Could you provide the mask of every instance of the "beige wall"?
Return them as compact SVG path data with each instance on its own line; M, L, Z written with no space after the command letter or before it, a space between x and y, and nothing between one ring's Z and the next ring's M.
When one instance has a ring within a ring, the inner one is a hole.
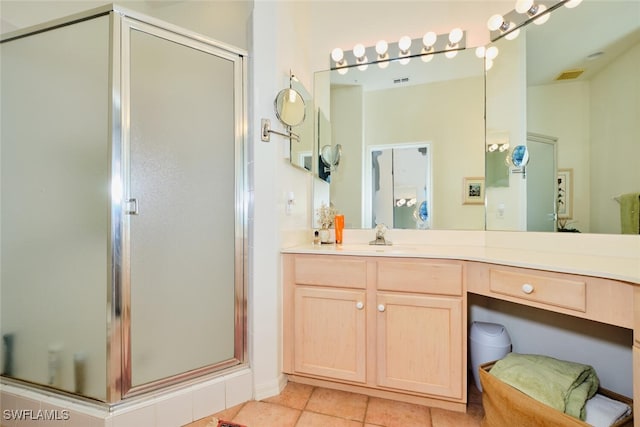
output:
M637 165L640 158L640 101L640 49L640 44L637 44L594 77L591 83L591 109L590 113L591 159L590 163L591 177L590 188L591 198L589 207L592 213L590 227L593 232L620 234L620 223L619 204L612 199L621 194L640 191L640 169ZM620 167L619 160L624 160L623 164L628 166ZM636 99L629 104L628 99Z
M597 233L620 234L619 206L613 197L626 193L640 191L640 168L620 167L618 162L624 160L623 164L628 165L629 159L640 158L640 146L637 139L640 134L640 106L636 103L629 103L628 99L640 96L640 85L637 77L640 72L640 44L623 54L588 81L566 82L528 88L527 131L558 137L558 168L573 168L573 217L568 224L584 233Z

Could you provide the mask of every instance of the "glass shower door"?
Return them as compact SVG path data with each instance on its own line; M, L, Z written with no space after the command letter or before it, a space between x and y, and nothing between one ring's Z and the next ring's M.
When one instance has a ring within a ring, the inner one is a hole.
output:
M237 57L228 57L210 47L156 28L134 24L129 31L130 43L128 140L125 144L129 150L129 173L125 221L128 225L129 281L125 282L124 293L130 295L130 351L129 358L132 388L195 371L239 363L236 324L242 279L242 253L237 238L238 102L238 91L234 84L238 76Z
M102 400L106 397L107 322L106 315L108 280L109 144L108 131L109 81L109 16L101 16L2 41L1 51L0 198L0 321L3 351L0 356L2 375L67 391Z

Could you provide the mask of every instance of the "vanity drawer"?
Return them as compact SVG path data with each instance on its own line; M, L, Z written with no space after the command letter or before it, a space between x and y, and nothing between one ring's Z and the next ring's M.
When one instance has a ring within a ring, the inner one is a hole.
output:
M366 286L366 261L343 256L315 256L317 255L306 256L300 255L295 258L294 278L295 284L310 285L364 289Z
M378 261L377 270L377 286L378 290L410 292L447 295L462 296L463 288L463 268L461 263L456 261L447 262L446 260L433 261L425 260L408 260L402 261L390 260Z
M573 280L562 278L531 274L524 274L496 269L490 269L490 290L495 293L502 294L522 299L583 312L586 312L586 290L587 286L585 281Z

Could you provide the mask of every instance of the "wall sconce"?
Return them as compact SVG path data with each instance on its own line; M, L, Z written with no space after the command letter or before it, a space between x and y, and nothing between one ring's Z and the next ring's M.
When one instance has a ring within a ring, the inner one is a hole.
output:
M517 37L522 26L532 21L535 24L540 25L545 23L550 17L550 13L559 7L564 6L568 8L576 7L583 0L561 0L554 2L544 2L547 4L535 3L536 0L516 0L515 9L503 16L498 14L490 17L487 23L487 26L491 33L489 38L493 42L503 37L510 41Z
M330 55L331 61L330 68L344 74L351 68L356 67L361 70L365 70L370 64L377 64L381 68L386 68L390 62L396 61L402 64L407 64L412 58L419 57L425 62L429 62L435 53L444 53L449 58L455 57L458 51L466 48L466 34L461 28L455 28L448 34L442 34L438 35L433 32L426 33L422 38L412 39L408 36L404 36L396 43L389 43L384 40L378 41L375 46L366 47L361 44L356 44L351 51L345 51L340 48L334 48ZM376 58L371 60L368 58Z

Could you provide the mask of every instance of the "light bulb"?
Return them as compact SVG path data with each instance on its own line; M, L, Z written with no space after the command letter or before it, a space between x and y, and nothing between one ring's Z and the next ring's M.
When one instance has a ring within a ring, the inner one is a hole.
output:
M491 69L493 65L493 60L487 59L485 59L485 70L487 71Z
M519 28L515 30L514 30L505 36L506 39L509 40L513 40L518 37L519 33L520 35L520 30Z
M579 5L582 1L583 0L569 0L563 5L568 8L573 8Z
M344 75L348 73L349 68L345 67L341 67L337 69L337 70L340 75Z
M496 58L499 52L498 48L496 46L492 46L488 48L485 53L486 58L492 60Z
M504 152L509 149L509 145L508 143L504 143L499 146L499 150L500 152Z
M368 68L368 64L367 63L363 63L365 64L360 65L357 67L360 71L364 71ZM367 62L366 56L363 61L363 62Z
M518 13L523 14L529 11L535 2L532 0L517 0L516 4L515 9Z
M336 48L332 50L331 56L332 60L337 63L341 63L344 58L344 53L342 49L340 48Z
M380 57L385 57L386 54L388 49L388 44L385 40L381 40L376 43L376 45L375 50Z
M449 34L449 40L451 44L455 44L459 43L462 39L464 34L462 29L458 28L454 28Z
M426 62L425 63L432 61L435 55L433 54L428 54L426 55L422 55L421 58L422 62Z
M497 150L498 148L498 144L494 143L490 145L489 144L488 150L489 152L493 152Z
M365 47L361 44L356 44L353 49L353 53L356 58L360 61L361 61L365 54Z
M485 56L486 48L483 46L478 46L475 51L475 55L479 58L484 58Z
M423 37L423 44L425 48L429 48L433 46L436 43L437 37L436 33L432 32L427 32Z
M487 23L487 26L490 31L495 31L499 29L502 25L504 21L504 19L502 15L497 14L490 17Z
M456 50L449 50L445 52L445 57L450 59L455 57L458 53L458 51Z
M388 67L389 65L389 61L383 61L378 63L378 67L381 69L384 69Z
M412 41L410 37L406 36L404 36L399 40L398 44L399 48L403 54L406 54L409 50L411 46Z
M549 20L550 16L550 13L545 13L547 14L541 15L541 14L547 10L546 6L542 5L539 5L537 16L542 15L532 21L537 25L541 25L545 23Z

